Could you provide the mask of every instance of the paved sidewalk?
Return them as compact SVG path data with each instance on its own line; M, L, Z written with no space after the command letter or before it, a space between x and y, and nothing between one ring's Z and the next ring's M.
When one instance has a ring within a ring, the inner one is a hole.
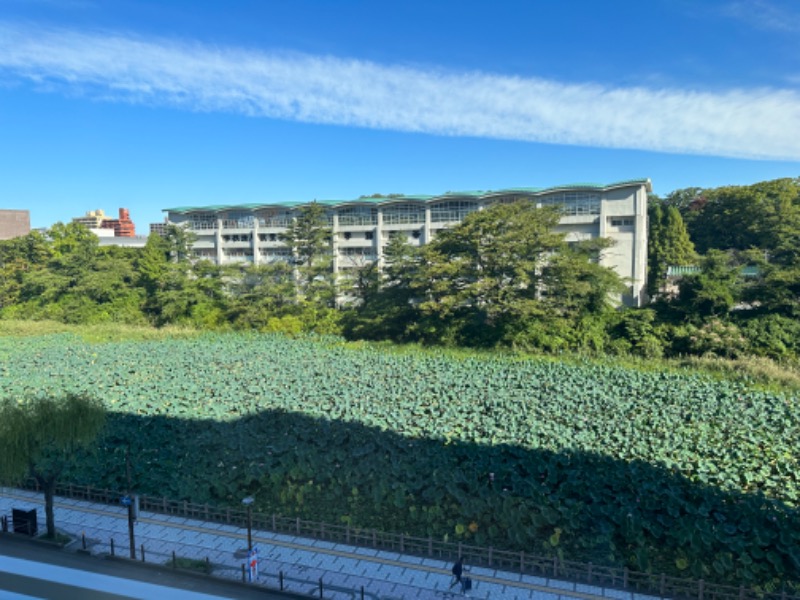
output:
M254 530L251 536L259 551L259 582L277 589L279 573L284 574L284 589L318 597L321 579L326 600L359 600L363 585L365 599L378 600L452 599L462 597L455 587L450 591L450 565L438 560ZM207 560L213 565L215 575L240 579L245 561L247 531L238 527L142 511L134 529L138 559L143 544L147 562L167 562L174 552L180 557ZM538 577L467 566L474 585L469 597L490 600L598 600L603 597L621 600L655 600L655 597ZM95 554L109 553L112 537L118 556L129 556L127 508L56 497L55 516L57 528L73 535L86 537L88 549ZM0 514L9 516L13 508L29 510L37 507L40 528L44 527L43 497L41 493L0 487Z

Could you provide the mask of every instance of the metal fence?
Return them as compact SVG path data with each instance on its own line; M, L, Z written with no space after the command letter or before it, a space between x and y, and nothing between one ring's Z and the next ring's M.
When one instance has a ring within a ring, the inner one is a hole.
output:
M244 528L249 524L254 529L383 550L390 550L404 554L449 560L461 555L472 565L593 585L680 599L703 600L800 600L800 596L783 585L777 589L754 589L743 586L732 586L706 582L702 579L680 578L659 574L639 572L627 569L566 560L519 551L512 551L418 537L376 530L259 513L242 510L140 495L139 500L140 510L238 526ZM56 495L99 503L118 504L122 494L117 491L70 484L58 484ZM38 490L35 481L30 481L26 487Z

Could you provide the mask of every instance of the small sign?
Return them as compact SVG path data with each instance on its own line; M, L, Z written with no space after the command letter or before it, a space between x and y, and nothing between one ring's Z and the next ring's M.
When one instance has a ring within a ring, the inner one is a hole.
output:
M257 580L258 576L258 550L256 546L254 546L248 553L249 579L252 582Z
M132 505L132 501L131 497L126 495L126 496L121 497L120 501L122 505L127 507Z

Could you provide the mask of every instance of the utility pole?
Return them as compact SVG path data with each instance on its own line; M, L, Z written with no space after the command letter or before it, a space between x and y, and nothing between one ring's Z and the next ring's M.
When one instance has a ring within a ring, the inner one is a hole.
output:
M134 503L131 491L131 473L130 450L130 443L128 443L126 451L126 464L127 486L127 490L126 494L128 515L128 526L130 545L130 558L134 560L136 559L136 550L134 532Z

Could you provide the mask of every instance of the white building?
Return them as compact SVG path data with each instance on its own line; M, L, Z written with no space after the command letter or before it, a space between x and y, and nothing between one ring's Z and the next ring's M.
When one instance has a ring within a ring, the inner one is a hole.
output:
M645 293L647 254L647 195L651 190L650 179L639 179L605 185L579 184L542 189L526 188L491 191L449 192L439 196L397 195L319 202L327 207L328 219L332 231L334 271L341 272L382 259L382 251L391 235L406 235L411 245L421 245L433 239L438 231L455 225L471 212L483 209L496 202L512 202L523 199L542 205L560 205L563 215L556 230L565 233L568 242L607 236L615 242L600 258L600 264L613 269L630 284L630 292L623 297L626 304L641 306L646 300ZM196 258L210 260L218 264L241 262L259 264L288 259L292 252L279 238L291 221L300 202L165 208L169 223L185 226L197 236L193 251Z

